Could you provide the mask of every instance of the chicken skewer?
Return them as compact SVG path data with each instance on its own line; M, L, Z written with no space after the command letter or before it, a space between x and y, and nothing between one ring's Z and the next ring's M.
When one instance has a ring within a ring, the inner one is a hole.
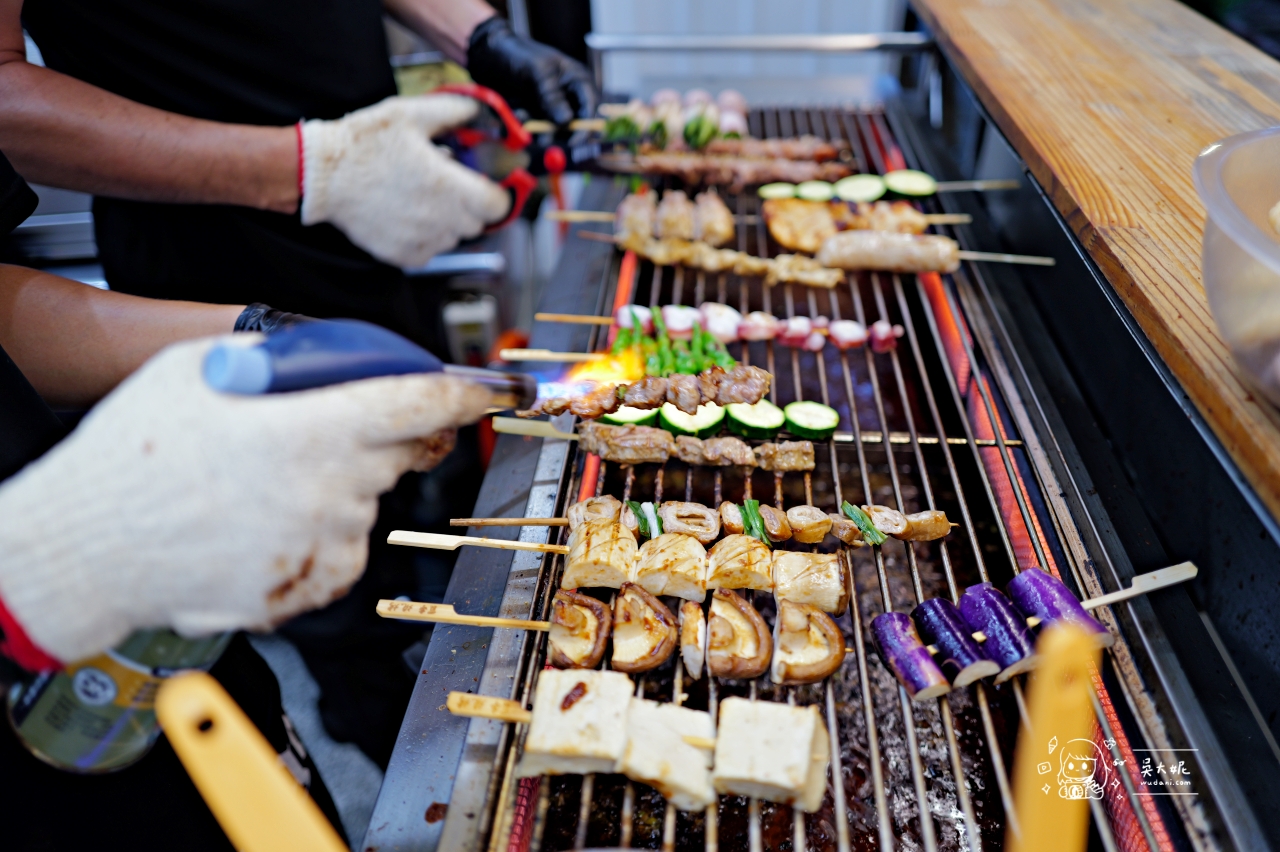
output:
M544 214L550 221L576 224L593 223L615 223L617 213L603 210L591 210L571 209L569 210L551 210ZM955 225L972 223L972 217L968 214L944 214L919 214L927 225L942 224ZM759 220L756 214L733 215L733 220L736 224L755 225ZM898 230L898 228L888 228L885 230ZM887 204L893 202L874 202Z

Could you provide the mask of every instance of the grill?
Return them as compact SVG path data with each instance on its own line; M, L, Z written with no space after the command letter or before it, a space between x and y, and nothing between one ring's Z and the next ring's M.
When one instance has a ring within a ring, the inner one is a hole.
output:
M768 342L731 344L734 357L772 372L771 401L817 400L838 410L841 421L833 441L815 443L817 468L804 474L692 467L674 459L663 465L619 466L578 452L574 443L549 440L505 465L533 468L525 518L561 514L575 501L600 494L638 500L686 499L711 505L753 497L783 508L803 503L836 512L842 500L888 505L906 512L942 508L959 526L944 540L924 544L890 540L880 548L841 549L851 606L837 619L850 650L841 670L821 684L780 688L764 677L749 681L686 678L677 654L661 668L635 677L638 695L712 711L727 696L818 706L826 720L833 758L824 805L813 815L763 801L724 797L704 814L679 813L653 790L616 774L515 779L524 729L491 721L450 719L443 711L444 691L460 689L528 701L545 662L546 634L438 627L432 645L451 646L423 663L433 694L414 699L398 749L415 755L389 772L369 836L381 843L397 836L378 816L399 812L414 848L532 852L609 847L707 850L997 849L1011 815L1009 769L1024 703L1020 677L998 686L982 682L930 702L914 703L870 647L868 625L882 611L908 612L926 597L957 598L965 587L984 580L1003 586L1015 573L1034 565L1057 574L1084 598L1104 593L1074 517L1016 380L1021 366L1005 346L981 269L967 263L952 275L859 274L832 291L669 267L613 256L593 270L575 243L568 259L584 272L580 290L543 309L578 309L589 295L602 315L618 304L694 304L712 300L785 318L800 315L898 323L906 332L893 352L825 349L817 354ZM1170 749L1170 738L1116 619L1106 607L1094 612L1119 637L1095 675L1096 747L1114 763L1103 798L1090 800L1096 843L1106 850L1169 849L1203 843L1205 818L1191 797L1160 802L1138 792L1136 752ZM749 115L752 136L773 137L811 133L847 144L852 167L877 173L918 164L892 113L863 110L774 108ZM476 560L502 560L501 579L470 588L457 602L476 611L500 595L502 616L546 619L563 567L563 555L490 554ZM737 249L767 257L776 254L753 193L725 199L738 215ZM428 782L425 837L422 810L385 800ZM607 328L578 329L572 346L603 349ZM499 479L490 504L476 513L510 514L511 502ZM593 207L615 204L626 189L595 186ZM755 606L772 623L772 595L753 593ZM548 541L547 527L523 527L521 541ZM934 227L969 248L965 228ZM934 197L924 212L950 212ZM564 544L568 530L553 527L552 539ZM567 414L555 423L566 431L573 423Z
M882 610L908 612L919 601L942 594L954 600L967 585L989 580L1000 585L1031 564L1056 572L1086 596L1101 592L1043 450L1025 425L1023 402L1010 392L1010 365L991 330L980 271L967 265L952 276L861 274L831 292L787 284L765 289L759 280L623 261L603 275L598 309L613 304L697 304L708 299L784 317L802 315L900 323L906 331L895 351L807 352L765 342L731 346L739 361L765 367L776 377L769 398L778 405L807 398L835 407L842 419L834 441L816 444L817 468L805 474L688 467L680 461L634 467L608 464L554 441L543 447L539 465L544 482L560 464L562 480L529 500L528 517L601 493L638 500L686 499L712 505L753 496L782 508L803 502L836 512L842 500L890 505L905 512L941 508L961 524L949 538L931 544L890 541L882 546L841 552L851 590L849 611L837 619L852 650L840 672L818 685L782 688L763 678L745 682L685 678L677 653L664 667L636 677L638 695L716 711L718 701L730 695L820 707L829 729L833 759L826 800L820 812L810 815L771 803L727 797L703 814L679 813L653 790L619 776L562 776L520 781L513 777L524 731L474 721L449 809L469 808L441 845L512 852L610 847L716 850L914 848L1000 848L1011 809L1008 766L1024 701L1018 678L997 687L984 682L928 703L914 703L868 646L869 621ZM748 118L755 137L815 134L846 142L857 170L881 172L912 163L881 111L758 109ZM1097 673L1097 742L1128 767L1136 767L1129 737L1151 741L1149 697L1122 675L1134 667L1122 638ZM1189 806L1173 818L1136 793L1135 778L1120 770L1102 800L1091 800L1098 839L1105 849L1168 848ZM528 700L546 656L546 634L495 634L481 691L502 671L512 678L511 698ZM562 555L514 561L503 609L523 601L531 618L546 618L564 564ZM752 194L726 199L739 215L737 249L766 256L776 254ZM755 592L755 606L772 619L772 597ZM546 529L528 527L521 539L545 541ZM606 330L596 329L588 345L602 349ZM1116 623L1105 609L1098 614L1114 631ZM478 759L472 746L491 743Z

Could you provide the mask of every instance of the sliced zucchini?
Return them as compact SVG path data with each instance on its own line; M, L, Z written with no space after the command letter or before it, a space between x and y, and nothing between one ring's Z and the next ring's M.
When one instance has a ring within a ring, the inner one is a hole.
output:
M663 405L659 411L659 426L676 435L687 435L699 438L709 437L719 432L725 416L725 410L715 403L708 403L700 405L695 415L689 415L668 402Z
M831 407L813 401L795 401L785 406L784 412L787 431L800 438L809 440L824 441L831 438L839 424L839 413Z
M657 410L644 410L627 406L622 406L613 412L599 417L600 422L615 425L651 426L656 422L658 414Z
M837 197L847 202L872 202L881 198L886 192L885 180L878 175L870 174L860 174L841 179L834 184L834 190Z
M783 426L785 421L784 412L770 401L763 399L753 405L738 403L727 405L727 424L730 431L740 436L752 439L772 439Z
M763 185L759 187L758 192L759 197L763 199L771 199L790 198L795 196L796 192L796 187L793 183L777 182Z
M885 186L891 191L899 195L913 197L924 197L934 195L937 190L937 182L932 176L920 171L906 169L889 172L884 177Z
M830 201L835 195L833 186L830 182L813 180L800 183L796 188L796 194L802 199L815 202L823 202Z

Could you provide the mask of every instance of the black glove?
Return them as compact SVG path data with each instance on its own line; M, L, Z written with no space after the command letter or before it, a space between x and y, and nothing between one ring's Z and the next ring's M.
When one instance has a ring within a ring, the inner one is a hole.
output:
M233 332L261 332L267 334L301 323L315 321L314 318L305 315L277 310L263 303L254 303L247 306L238 317L233 328Z
M586 67L551 47L515 34L504 19L495 15L478 25L471 34L467 57L469 74L475 82L497 91L515 107L521 107L538 116L548 118L558 125L567 125L574 117L589 118L594 116L599 98Z

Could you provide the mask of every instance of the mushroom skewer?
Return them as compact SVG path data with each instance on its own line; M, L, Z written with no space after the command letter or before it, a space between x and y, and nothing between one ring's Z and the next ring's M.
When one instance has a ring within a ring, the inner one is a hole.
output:
M775 683L787 685L818 682L837 671L843 662L845 654L845 643L843 635L832 619L817 607L807 604L782 601L779 605L775 626L773 659L770 676Z
M725 678L754 678L764 673L768 668L773 650L773 644L768 625L751 604L735 592L725 589L717 589L713 595L708 630L707 668L710 675Z
M648 671L666 662L677 646L678 630L676 618L660 600L638 585L624 582L614 603L614 625L612 667L618 671L632 673Z

